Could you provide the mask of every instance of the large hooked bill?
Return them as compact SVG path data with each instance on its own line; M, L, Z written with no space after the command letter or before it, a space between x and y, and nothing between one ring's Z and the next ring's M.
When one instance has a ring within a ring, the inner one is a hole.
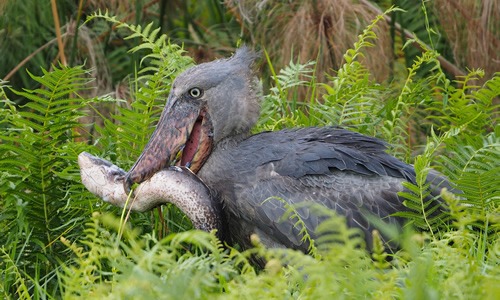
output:
M125 191L128 192L134 183L140 183L149 178L158 171L173 164L180 166L184 166L190 169L195 173L201 168L210 154L213 146L213 128L210 116L205 107L199 106L189 103L177 103L167 107L163 111L157 126L150 139L140 156L125 177L124 186Z

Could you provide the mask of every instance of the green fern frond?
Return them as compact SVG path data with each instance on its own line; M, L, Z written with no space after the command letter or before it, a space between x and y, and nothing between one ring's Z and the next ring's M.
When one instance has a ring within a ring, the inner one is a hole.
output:
M364 48L374 46L370 41L378 39L374 30L378 25L379 22L383 20L385 16L398 11L402 10L393 6L388 9L382 14L378 15L363 31L361 35L359 35L358 40L354 44L353 49L349 49L344 55L344 58L346 62L340 70L344 71L348 68L350 64L357 60L358 57L363 55L361 51Z
M381 122L379 111L382 107L381 99L385 97L379 85L370 80L368 70L359 62L359 58L363 56L363 52L364 48L372 46L372 41L377 39L375 32L376 28L385 15L396 10L395 8L389 8L384 14L377 16L358 38L353 47L344 54L345 63L338 71L335 76L330 77L331 84L322 86L327 91L324 97L324 105L317 105L314 109L314 116L322 121L318 124L327 125L336 125L353 127L358 131L362 133L373 135L377 134L376 125Z
M441 225L446 224L449 219L448 214L442 209L442 205L432 183L427 182L427 178L431 169L430 166L431 161L436 152L446 143L457 136L462 130L458 128L453 128L438 137L431 128L431 136L428 141L424 150L423 154L417 156L414 161L415 179L415 183L406 182L402 183L406 190L397 194L405 199L404 204L409 210L395 213L394 215L406 218L412 222L415 226L430 232L433 238L435 238L435 233Z
M11 293L13 291L13 287L15 287L15 293L19 299L31 299L28 286L26 281L24 277L15 262L10 255L6 251L5 247L0 248L0 277L4 280L0 285L0 294L3 294L4 299L8 299L13 296ZM6 285L11 284L13 285L10 287Z
M253 251L247 251L241 252L233 247L229 246L228 245L229 251L228 256L232 261L234 266L240 269L242 274L247 274L252 277L256 275L256 271L254 267L252 265L250 261L251 257L255 254Z
M306 225L302 219L298 210L304 207L308 209L309 204L304 202L299 204L294 205L290 204L283 199L279 197L272 197L263 201L263 203L275 200L280 202L284 206L285 210L282 217L282 220L286 219L295 220L294 227L299 229L299 233L298 233L301 237L301 242L309 245L308 253L319 260L320 256L315 245L315 240L311 236Z
M29 75L42 86L34 90L17 91L13 92L30 100L24 107L18 109L10 101L3 101L4 108L0 109L5 127L0 128L0 146L0 196L3 208L0 215L6 234L0 237L1 243L9 246L9 252L20 255L19 248L24 249L22 261L39 261L38 265L24 265L27 276L35 278L37 274L43 276L54 272L57 257L65 255L56 241L58 236L64 231L71 231L74 226L71 220L76 216L79 204L75 203L74 209L65 209L68 185L79 177L78 173L64 178L58 175L77 169L75 163L77 155L84 147L74 141L83 127L77 120L84 114L80 111L88 101L80 96L79 92L87 88L88 74L82 66L72 68L64 67L56 67L50 72L43 70L43 76Z
M7 100L7 97L5 93L4 88L8 87L7 82L1 79L0 80L0 101L4 101Z
M372 232L373 240L372 253L373 263L375 267L379 270L384 270L389 268L390 264L387 260L388 255L385 251L385 248L383 240L380 234L377 230L373 230Z
M192 64L192 58L183 55L185 51L180 46L168 43L168 37L164 34L158 36L161 28L156 28L151 31L153 25L153 21L143 28L141 25L133 25L119 21L116 16L110 16L107 12L103 13L99 11L88 17L87 22L99 18L103 19L117 26L117 28L126 28L132 33L124 38L127 39L141 38L141 43L128 51L133 52L137 52L141 50L148 50L149 53L144 56L141 60L141 66L149 59L151 66L143 68L138 72L143 73L151 71L151 73L160 73L167 78L171 78L186 67Z
M352 228L348 228L344 217L341 217L332 212L326 214L331 217L320 224L317 229L318 236L317 241L319 249L322 255L322 260L318 263L304 266L303 276L307 277L307 281L303 283L304 287L301 291L302 296L309 299L328 298L334 297L337 295L345 295L357 299L371 297L379 285L374 280L376 273L369 255L365 249L365 242L360 231ZM324 270L337 270L333 272L329 272ZM356 278L356 284L351 278Z
M466 127L468 132L475 132L483 130L488 130L494 127L496 123L495 114L499 107L493 100L500 95L500 74L498 73L481 87L476 86L474 82L484 75L484 71L479 69L471 71L462 78L457 79L455 82L458 87L451 85L445 86L444 90L440 90L444 95L443 101L430 103L426 110L428 113L427 119L431 120L437 124L441 130L445 131L452 127Z
M101 298L112 296L117 297L136 295L141 298L145 296L156 298L181 298L185 296L192 298L198 298L220 292L219 282L229 282L240 272L235 267L231 258L227 257L214 242L215 236L208 233L197 231L191 231L178 234L173 234L160 241L149 235L140 235L134 230L126 229L122 240L118 240L119 220L111 215L103 215L95 214L92 220L87 225L86 238L80 241L85 247L79 246L68 241L63 242L77 255L71 265L65 264L60 275L64 283L63 297L74 299L79 298L86 299L91 296Z
M440 82L445 80L445 75L440 69L437 59L438 53L432 50L427 50L413 62L412 66L407 69L408 73L407 77L398 97L394 100L388 102L384 109L386 116L383 122L382 130L384 133L384 139L396 147L396 151L399 155L403 155L404 160L409 161L411 157L411 127L409 124L414 117L420 112L420 106L424 106L430 97L429 91ZM418 79L417 71L428 65L432 65L436 71L434 74L428 76L424 79Z
M270 88L270 92L275 95L279 95L284 98L287 98L288 89L298 86L309 84L311 79L312 79L313 69L316 63L313 61L308 62L305 64L295 63L292 60L285 68L281 69L279 74L275 76L276 87Z
M175 76L180 72L192 64L192 59L184 54L182 47L169 43L166 35L159 35L160 30L154 28L152 23L144 27L121 22L117 18L106 13L98 12L90 17L87 21L98 19L102 19L113 24L118 28L124 29L130 33L124 38L129 39L139 38L142 42L128 51L139 54L143 55L130 87L133 91L131 101L127 101L111 99L116 105L115 113L110 117L102 116L97 109L93 107L94 111L103 118L104 127L96 124L94 130L96 134L94 140L100 141L95 145L101 150L94 150L101 152L103 157L108 157L126 169L139 155L147 143L163 108ZM174 206L165 206L163 212L172 227L187 228L186 222L176 221L185 219ZM159 221L153 222L147 219L147 215L141 215L151 227L146 230L157 230L160 237L166 232L165 225ZM151 216L163 220L163 216L159 218L154 211Z
M373 259L364 249L364 240L358 230L348 228L343 217L333 217L320 225L318 247L300 218L302 206L286 206L288 217L293 219L300 235L315 247L310 251L319 259L291 249L267 249L261 245L243 252L231 247L225 249L213 234L193 231L158 239L152 234L139 234L137 228L142 227L151 232L151 221L145 213L132 216L135 229L114 217L96 215L88 221L96 200L81 185L75 160L78 153L89 147L76 142L80 130L88 130L80 122L83 107L94 109L100 115L95 103L105 102L117 105L115 116L103 117L104 125L98 128L93 148L124 167L137 155L147 141L176 74L190 63L180 47L169 44L166 36L150 24L144 26L124 24L107 14L98 13L94 18L101 18L132 32L126 39L137 38L141 42L129 51L143 57L131 82L132 99L122 100L105 97L89 100L80 95L88 80L87 71L61 67L40 76L32 76L41 88L16 92L29 102L23 107L17 107L5 97L6 83L0 82L0 223L2 227L0 265L0 293L6 298L163 298L289 298L314 299L346 297L355 299L436 298L494 298L498 293L500 253L499 230L499 135L497 98L500 91L499 72L481 87L474 86L475 78L481 76L481 70L474 70L456 82L447 81L430 51L419 58L411 68L404 87L395 91L373 82L359 60L376 37L373 30L381 16L361 35L359 41L345 55L346 63L328 86L322 103L316 100L315 67L313 63L304 64L292 63L275 76L275 87L267 97L261 125L273 129L286 126L338 124L396 143L396 150L408 159L416 150L411 122L426 120L424 132L431 135L415 162L417 181L404 194L409 210L404 216L434 233L435 238L410 249L403 242L403 251L390 255L393 259L389 266L380 240L375 233ZM432 176L428 168L435 162L463 193L456 195L442 194L452 220L446 232L438 232L440 222L447 216L437 212L437 201L423 202L429 195L426 177ZM257 270L249 263L254 254L266 258L268 263L263 270ZM308 88L309 102L299 100L298 88ZM415 74L430 70L432 75L421 79ZM320 209L318 215L325 217L331 216ZM107 205L98 210L113 210Z
M97 132L116 141L116 145L109 145L105 152L113 151L121 159L128 157L136 158L140 153L146 144L163 108L172 83L177 74L192 64L192 58L183 55L185 51L178 45L169 43L166 34L159 35L159 28L153 30L153 23L148 24L144 29L141 25L132 25L119 21L115 16L111 16L107 13L98 12L88 18L87 22L98 18L103 19L121 28L127 29L131 32L125 39L141 38L141 43L137 46L132 48L129 52L136 52L145 50L149 52L142 57L141 67L138 71L132 87L135 91L132 95L135 97L129 107L118 106L112 121L105 121L105 128L96 128ZM130 159L125 162L129 163L134 159Z
M480 211L484 214L492 208L500 204L500 191L499 187L500 167L500 139L495 133L491 133L481 140L476 139L475 143L465 144L459 140L455 140L448 148L453 150L453 154L442 158L445 163L446 173L456 182L458 186L463 192L464 199L463 202L469 205L468 209Z
M491 110L497 110L499 107L499 105L492 105L494 99L500 95L500 72L496 72L492 78L485 82L483 86L479 89L473 92L473 97L485 107L491 107L490 111Z
M398 285L398 280L399 280L397 272L395 272L394 266L388 261L389 255L385 249L385 244L380 233L376 230L372 231L373 240L373 244L371 256L372 256L372 264L375 270L376 274L375 278L379 285L373 295L376 295L376 298L381 299L392 299L397 298L398 294L398 290L394 287Z
M434 237L434 232L438 226L443 224L445 219L447 219L446 215L440 213L435 215L441 207L434 202L438 199L433 199L429 200L428 198L430 194L428 185L416 185L409 183L403 183L404 187L412 192L402 192L398 194L405 199L404 204L410 211L403 211L393 214L396 216L403 217L408 220L411 220L412 224L421 229L428 230Z
M360 229L348 227L345 217L337 215L334 211L326 210L324 207L318 206L313 206L315 213L323 215L327 219L319 224L316 230L318 247L321 253L325 252L331 255L339 248L350 249L363 249L362 253L366 247L365 241Z
M298 90L305 87L310 90L314 88L315 77L314 72L315 62L311 61L305 64L295 63L292 60L287 66L276 73L270 60L266 53L274 84L270 89L270 93L264 96L259 121L257 125L258 130L272 130L281 129L288 126L295 126L314 125L309 121L311 118L302 112L307 109L307 104L299 98ZM313 92L310 98L314 98Z

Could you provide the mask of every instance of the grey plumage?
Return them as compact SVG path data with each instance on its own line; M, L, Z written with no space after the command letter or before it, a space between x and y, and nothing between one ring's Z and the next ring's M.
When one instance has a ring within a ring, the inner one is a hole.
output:
M235 56L230 59L222 59L194 66L178 76L175 81L172 88L170 98L175 99L184 95L191 88L196 87L202 89L204 94L202 99L207 99L208 109L209 114L213 116L214 136L215 143L228 136L233 136L242 133L247 133L253 126L257 120L260 112L260 105L261 89L259 81L255 75L252 64L257 55L246 48L242 48ZM227 99L240 99L244 101L227 101ZM174 101L169 101L167 105L175 103Z
M302 242L294 220L282 220L285 205L280 201L268 198L278 197L290 204L305 202L316 203L334 210L339 214L347 217L348 225L363 229L369 243L372 227L365 216L367 212L393 223L403 222L391 214L406 209L397 193L403 190L402 181L415 182L415 174L412 166L404 163L386 153L386 144L377 139L336 127L289 129L276 132L265 132L250 136L250 130L258 118L260 106L261 88L252 67L255 54L246 48L242 48L231 58L201 64L186 71L175 80L167 105L163 114L170 117L161 120L150 142L152 146L148 146L129 173L127 184L143 180L169 163L173 162L180 152L187 157L186 151L182 152L185 142L198 139L196 125L193 120L186 125L176 118L180 115L189 115L206 125L204 131L213 144L196 162L202 161L194 171L214 192L217 201L222 201L230 239L247 247L251 233L258 233L267 246L289 247L306 251L308 245ZM297 210L313 236L316 228L323 219L312 213L306 206ZM439 193L439 184L448 185L447 181L437 173L431 173L432 180L430 199ZM194 87L202 90L202 96L193 98L187 95ZM193 107L189 113L177 114L177 107Z
M306 202L317 203L334 210L340 215L346 216L349 226L356 226L364 231L368 242L370 242L372 226L368 222L364 210L389 222L402 224L402 220L389 215L406 209L397 193L403 190L402 181L415 182L415 173L411 166L400 161L385 152L385 144L379 140L343 129L332 127L312 128L290 129L274 132L266 132L255 135L236 143L229 143L215 150L198 174L210 187L218 192L223 202L230 224L229 228L236 228L242 220L244 225L234 233L236 241L248 241L248 236L256 229L274 239L277 244L306 251L309 245L300 243L299 229L292 226L295 221L283 221L281 217L285 211L283 203L277 200L264 201L271 197L280 197L291 205ZM315 229L322 219L310 213L307 207L298 209L312 236L316 238ZM439 189L437 183L429 198L439 195Z

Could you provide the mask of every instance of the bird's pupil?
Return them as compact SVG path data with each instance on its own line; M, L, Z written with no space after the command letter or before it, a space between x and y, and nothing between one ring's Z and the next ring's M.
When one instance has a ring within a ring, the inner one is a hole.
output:
M197 88L194 88L190 90L190 95L195 98L199 97L201 95L201 91Z

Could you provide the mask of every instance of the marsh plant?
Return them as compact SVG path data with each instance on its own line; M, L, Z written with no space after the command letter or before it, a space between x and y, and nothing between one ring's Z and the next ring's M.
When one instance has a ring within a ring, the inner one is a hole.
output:
M39 75L28 73L39 87L35 89L12 90L5 81L0 83L1 114L0 125L0 245L0 293L7 299L93 298L98 299L266 298L293 299L356 299L365 298L388 299L491 299L500 294L500 131L496 101L500 94L500 73L496 73L478 87L476 79L485 75L481 69L475 69L456 80L450 80L441 69L436 50L427 47L408 68L404 80L380 85L362 63L365 50L378 42L376 31L384 15L376 17L342 56L343 63L337 71L324 73L329 83L317 84L318 69L315 62L301 63L292 60L281 70L276 69L267 55L272 85L265 95L261 118L255 130L275 130L283 127L337 125L384 139L393 146L387 151L416 166L416 185L406 184L410 192L404 194L409 212L402 214L410 224L402 229L389 227L379 220L378 229L400 241L401 249L395 252L387 252L376 230L370 253L358 231L347 227L343 218L321 208L317 212L331 217L318 230L337 229L322 236L321 247L312 246L308 254L286 249L265 249L254 236L254 248L242 252L237 245L224 245L212 234L190 230L190 223L175 207L167 206L153 212L129 215L98 200L82 186L76 161L80 151L87 151L112 161L125 169L129 168L147 142L175 75L193 63L181 47L172 43L152 25L143 26L127 24L108 14L98 12L87 21L105 20L120 30L128 30L127 38L140 40L130 51L145 53L137 70L130 78L130 95L123 99L111 94L88 97L93 73L83 65L72 67L57 65ZM460 193L441 192L448 211L430 215L422 201L426 197L425 179L431 167L449 177ZM250 262L253 254L266 258L267 265L260 270ZM27 101L20 107L7 98L6 89ZM301 220L291 207L287 216L300 226ZM431 71L424 78L415 75L424 67ZM101 105L107 105L109 114L100 113ZM307 98L297 91L307 89Z

